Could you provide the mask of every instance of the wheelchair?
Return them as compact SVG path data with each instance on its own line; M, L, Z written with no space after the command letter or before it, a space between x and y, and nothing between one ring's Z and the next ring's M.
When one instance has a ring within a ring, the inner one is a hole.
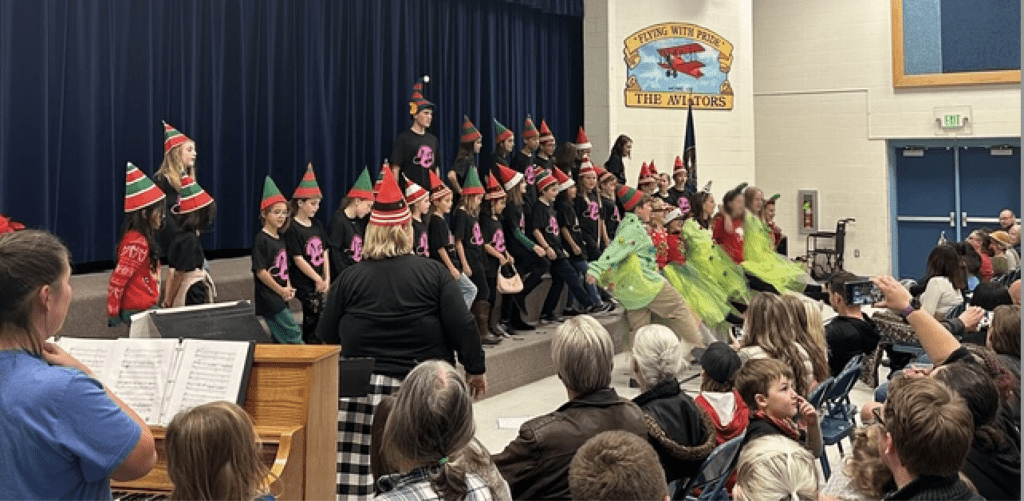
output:
M847 224L855 222L855 218L844 218L837 222L835 231L814 232L807 235L806 250L804 260L813 279L818 280L825 280L837 271L842 270L844 265L845 238Z

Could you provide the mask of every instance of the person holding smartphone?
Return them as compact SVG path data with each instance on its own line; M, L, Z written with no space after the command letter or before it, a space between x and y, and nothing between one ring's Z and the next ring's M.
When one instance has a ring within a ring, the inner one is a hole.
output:
M828 282L828 294L829 302L837 314L825 327L825 336L829 354L829 365L832 376L838 375L850 360L858 355L872 353L877 347L880 337L880 333L875 323L863 313L861 305L848 303L844 293L847 284L858 281L859 277L847 271L841 271L834 274Z

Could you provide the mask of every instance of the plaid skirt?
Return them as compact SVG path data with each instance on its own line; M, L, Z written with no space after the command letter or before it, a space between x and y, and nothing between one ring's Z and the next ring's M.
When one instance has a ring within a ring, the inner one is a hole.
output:
M391 377L372 373L367 397L349 398L339 398L338 407L337 465L337 500L358 499L367 499L373 497L373 478L371 472L370 458L372 421L375 408L384 396L391 395L400 387L401 380Z

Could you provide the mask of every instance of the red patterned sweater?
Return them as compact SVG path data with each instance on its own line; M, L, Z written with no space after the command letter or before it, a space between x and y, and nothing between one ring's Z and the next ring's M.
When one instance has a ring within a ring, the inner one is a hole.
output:
M141 233L130 229L124 236L118 248L118 261L115 269L111 275L108 287L107 308L108 317L118 317L122 311L142 311L153 307L159 299L159 289L158 270L150 269L150 248L146 239Z

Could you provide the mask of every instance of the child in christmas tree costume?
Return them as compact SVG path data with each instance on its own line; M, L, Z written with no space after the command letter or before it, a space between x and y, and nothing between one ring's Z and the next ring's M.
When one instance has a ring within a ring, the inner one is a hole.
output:
M587 281L593 284L600 283L611 288L615 297L626 310L632 337L640 327L650 324L652 315L657 315L671 328L685 345L683 352L688 353L693 347L704 346L695 315L683 298L672 286L666 287L667 281L658 271L655 247L647 233L646 222L650 220L652 206L650 197L628 186L619 187L618 196L624 209L629 212L622 221L615 236L600 258L589 265Z
M321 223L315 218L320 206L322 195L310 163L294 193L290 204L292 218L283 235L290 263L295 265L295 272L291 274L291 280L303 309L302 330L304 343L317 342L316 329L331 279L331 274L326 233Z
M254 302L256 314L264 318L275 342L290 344L303 344L303 334L287 304L296 294L296 289L291 286L286 246L281 233L287 229L289 218L288 204L273 181L267 176L264 183L263 195L260 206L260 218L263 225L260 232L255 236L251 256L255 287Z
M107 303L108 326L113 327L123 321L128 322L131 315L156 306L160 293L160 263L156 237L165 217L162 201L166 198L163 192L140 170L129 161L126 170L125 220L123 224L122 238L117 251L117 264L109 279Z
M820 285L806 283L807 272L801 265L787 260L776 252L774 238L768 225L758 215L748 211L744 221L743 261L741 265L746 272L771 285L780 293L788 291L802 293L816 300L821 300L826 298ZM753 188L747 188L759 192L761 190Z
M680 235L685 246L685 255L686 261L705 282L716 284L718 289L733 303L744 303L749 299L749 294L742 268L735 264L722 248L713 241L709 232L701 226L692 215L692 209L683 221ZM709 182L700 193L694 195L694 200L705 200L709 194L711 183ZM687 207L692 208L687 201Z

